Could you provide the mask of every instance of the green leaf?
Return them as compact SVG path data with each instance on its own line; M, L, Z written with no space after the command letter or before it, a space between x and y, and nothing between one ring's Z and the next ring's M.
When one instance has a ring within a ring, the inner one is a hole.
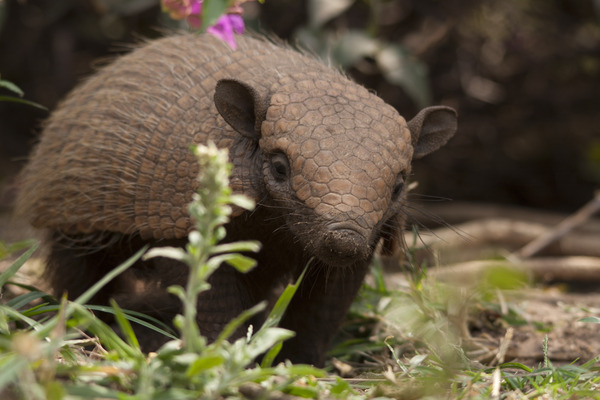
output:
M359 61L366 57L374 57L376 53L381 46L380 41L369 36L365 32L356 30L350 30L342 35L333 48L331 54L332 59L343 68L348 68L354 65Z
M32 246L37 242L34 240L25 240L17 242L7 245L4 241L0 241L0 260L4 258L9 254L13 253L28 247Z
M278 343L277 343L270 348L264 356L262 360L261 361L261 368L267 368L272 366L275 359L281 350L283 346L283 341L282 341Z
M0 88L3 88L13 92L20 96L24 96L24 93L18 86L13 83L9 81L0 79Z
M257 261L255 259L239 254L227 254L227 257L225 259L226 262L240 272L245 273L251 270L257 265Z
M247 210L253 210L255 207L255 201L248 197L244 195L236 194L234 194L229 197L229 201L230 203Z
M354 0L311 0L308 7L309 21L312 26L318 27L323 25L328 21L340 15L354 3Z
M519 369L530 373L533 372L533 369L521 363L515 362L508 362L500 365L500 368L505 369Z
M583 322L594 323L600 324L600 318L591 316L589 317L585 317L578 320L579 322Z
M425 107L431 103L431 94L426 65L417 59L411 56L403 47L393 44L388 44L376 54L375 59L384 76L389 82L401 86L419 107Z
M25 358L19 357L15 354L11 354L9 353L0 358L0 393L5 393L4 389L10 384L14 384L20 374L22 374L22 370L28 368L28 362Z
M214 355L208 355L206 356L200 356L191 364L186 372L186 376L190 377L198 374L207 370L218 366L223 364L225 360L222 356Z
M83 382L85 383L74 384L66 386L66 390L68 394L77 398L86 399L114 399L121 398L122 393L116 390L96 384L88 382Z
M288 285L278 299L275 305L260 329L253 337L260 337L263 331L270 329L278 325L297 290L312 260L311 258L296 283ZM281 349L281 343L271 347L261 362L261 366L266 367L270 366ZM283 340L290 339L293 335L289 337Z
M218 19L225 13L228 7L228 0L204 0L202 7L202 24L203 30L215 24Z
M410 369L416 368L417 367L423 364L423 362L427 359L427 355L425 354L418 354L414 356L409 360Z
M332 385L329 389L330 393L337 396L338 397L343 394L347 395L344 397L348 397L347 394L356 394L349 383L345 380L339 377L335 377L336 381L336 383Z
M526 273L504 263L503 261L498 261L498 265L486 268L482 279L485 283L495 293L497 289L504 290L515 290L520 289L526 286L528 281L528 278Z
M264 353L275 345L293 337L295 333L287 329L275 327L272 327L264 330L262 328L257 334L252 337L248 347L249 353L253 359Z
M51 382L46 382L45 385L46 399L51 400L63 400L66 394L62 383L58 381L53 381Z
M256 266L257 262L253 259L249 257L236 253L227 253L211 257L207 262L207 263L211 269L215 269L219 267L223 262L225 262L237 269L239 271L243 273L247 272Z
M299 397L308 398L318 398L318 388L307 386L290 385L286 388L285 392L290 395Z
M221 244L214 246L211 251L211 254L223 253L244 252L257 252L260 250L261 246L260 242L256 241L237 241L237 242Z
M383 272L383 268L381 264L377 258L376 262L372 263L370 267L370 271L375 283L374 289L378 292L379 295L384 295L388 293L385 281L385 277Z
M304 376L313 376L317 378L321 378L327 376L324 370L309 365L297 364L290 366L285 366L285 371L287 375ZM279 367L275 367L276 371L279 370Z
M169 258L186 263L190 256L181 248L175 247L156 247L148 250L141 259L146 260L155 257L165 257Z
M226 340L244 323L255 315L261 312L265 309L267 305L265 301L264 301L259 303L247 310L246 310L227 324L215 342L210 346L215 347L220 346L221 343Z
M4 311L3 307L0 307L0 335L9 335L10 331L9 322L6 314Z
M172 294L176 296L181 299L184 299L185 297L185 292L184 288L178 285L172 285L167 288L168 293Z
M2 96L4 95L0 96L0 101L10 102L23 104L35 107L36 108L47 111L47 108L37 103L27 100L10 96Z
M277 301L275 305L261 328L261 330L270 328L278 325L281 319L298 288L312 260L312 258L307 264L305 268L300 276L297 281L293 284L289 284L280 296Z

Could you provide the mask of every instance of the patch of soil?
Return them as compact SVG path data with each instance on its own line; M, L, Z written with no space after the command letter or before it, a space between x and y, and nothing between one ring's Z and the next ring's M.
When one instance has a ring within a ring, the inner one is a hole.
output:
M506 354L505 360L519 362L531 366L544 361L543 345L545 336L548 335L548 358L555 364L571 363L576 360L579 364L600 355L600 325L593 323L578 321L583 318L591 316L600 317L600 293L566 293L556 288L542 290L536 289L523 294L523 298L515 303L522 309L522 315L530 324L514 327L514 333ZM541 325L543 329L537 329Z

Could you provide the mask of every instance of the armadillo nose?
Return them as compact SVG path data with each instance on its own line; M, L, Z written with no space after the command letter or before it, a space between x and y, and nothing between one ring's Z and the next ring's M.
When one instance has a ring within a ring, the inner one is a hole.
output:
M364 260L368 257L369 249L368 243L364 236L359 233L355 228L337 223L329 225L325 237L322 248L323 259L331 265L345 265Z

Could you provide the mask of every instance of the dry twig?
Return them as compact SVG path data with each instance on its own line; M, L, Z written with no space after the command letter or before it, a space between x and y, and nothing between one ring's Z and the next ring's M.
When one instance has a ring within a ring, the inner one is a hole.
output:
M512 255L522 259L531 257L550 245L552 243L563 237L578 226L589 220L594 214L600 210L600 189L595 194L594 198L580 209L574 214L570 216L559 224L552 230L539 237L532 241Z
M572 257L533 258L514 263L507 260L477 260L429 269L428 273L430 277L450 282L463 283L474 283L481 279L485 272L495 267L503 267L512 268L530 275L533 279L543 281L567 281L600 282L600 258L594 257L587 257L576 256Z

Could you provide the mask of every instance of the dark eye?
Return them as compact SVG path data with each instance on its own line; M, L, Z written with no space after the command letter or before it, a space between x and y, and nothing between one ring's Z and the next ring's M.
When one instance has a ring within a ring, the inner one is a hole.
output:
M404 186L405 180L404 176L403 175L399 175L395 183L394 187L392 191L392 200L396 201L402 192Z
M271 158L271 169L273 176L277 181L281 182L287 180L289 173L289 162L286 156L281 153L276 153Z

